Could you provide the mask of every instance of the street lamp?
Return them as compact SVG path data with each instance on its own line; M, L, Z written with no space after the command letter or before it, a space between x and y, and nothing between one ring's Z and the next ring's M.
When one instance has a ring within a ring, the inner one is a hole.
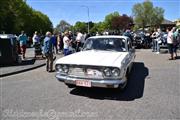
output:
M90 7L86 6L82 5L84 6L80 6L83 7L87 8L88 20L88 35L89 33L89 8Z

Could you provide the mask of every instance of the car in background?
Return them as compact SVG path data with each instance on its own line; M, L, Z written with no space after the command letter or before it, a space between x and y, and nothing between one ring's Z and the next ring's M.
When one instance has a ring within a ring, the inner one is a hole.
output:
M167 32L163 32L162 31L160 41L162 42L159 43L161 48L167 48Z
M133 46L135 46L137 48L150 48L151 47L151 43L152 41L150 37L150 34L146 32L142 31L136 31L133 36Z
M135 50L132 46L131 40L128 37L124 36L95 36L87 39L82 49L82 51L63 57L57 60L55 65L56 71L56 77L59 81L63 82L69 87L75 87L79 86L88 87L97 87L114 88L118 88L123 89L126 87L130 73L132 69L133 64L135 57Z
M19 49L20 49L18 44L17 37L15 35L9 34L0 34L0 65L4 65L9 64L19 63L21 61L19 55Z

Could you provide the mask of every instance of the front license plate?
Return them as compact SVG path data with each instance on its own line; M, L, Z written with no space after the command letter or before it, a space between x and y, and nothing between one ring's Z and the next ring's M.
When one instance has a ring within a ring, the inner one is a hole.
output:
M91 87L91 81L87 80L76 80L76 85L78 86Z

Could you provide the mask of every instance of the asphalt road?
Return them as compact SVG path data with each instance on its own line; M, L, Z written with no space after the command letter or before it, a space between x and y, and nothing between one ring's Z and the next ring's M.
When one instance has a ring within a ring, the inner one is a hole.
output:
M172 119L180 119L180 59L171 61L168 60L168 54L162 54L158 55L150 52L150 50L137 50L136 54L137 54L136 60L133 71L130 78L126 91L120 91L112 89L86 88L79 88L71 89L67 88L64 84L57 81L55 77L55 73L48 73L45 71L45 67L43 67L27 72L7 77L1 78L0 83L0 120L62 120L67 119L78 120L82 119L83 120L99 120L142 119L159 119L163 120Z

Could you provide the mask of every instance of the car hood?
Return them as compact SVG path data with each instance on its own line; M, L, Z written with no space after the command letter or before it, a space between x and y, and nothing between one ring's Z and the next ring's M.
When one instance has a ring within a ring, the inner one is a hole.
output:
M127 54L127 52L117 52L107 51L93 50L89 50L87 51L83 51L72 54L61 58L56 61L56 64L67 64L84 65L101 66L106 66L119 67L121 66L121 62L123 61Z

